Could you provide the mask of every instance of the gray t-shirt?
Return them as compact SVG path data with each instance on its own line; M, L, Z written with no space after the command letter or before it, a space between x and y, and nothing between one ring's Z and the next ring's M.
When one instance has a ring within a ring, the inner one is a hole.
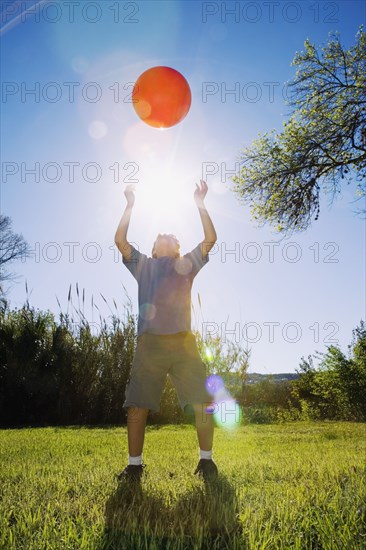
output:
M138 282L138 300L139 306L138 329L138 335L147 332L157 334L172 334L183 331L191 331L191 289L194 278L200 270L209 260L209 256L202 257L200 242L191 252L177 258L163 256L159 258L148 257L132 246L131 260L122 259L124 264Z

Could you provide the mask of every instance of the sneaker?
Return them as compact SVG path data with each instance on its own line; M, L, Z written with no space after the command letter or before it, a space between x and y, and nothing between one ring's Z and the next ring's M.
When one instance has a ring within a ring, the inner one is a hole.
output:
M200 477L202 477L205 482L215 480L218 476L218 471L217 467L215 463L212 459L200 459L195 471L194 474L196 474Z
M123 482L124 480L131 481L135 481L140 482L141 480L142 475L144 472L144 468L146 467L145 463L140 465L127 465L125 468L117 477L118 482Z

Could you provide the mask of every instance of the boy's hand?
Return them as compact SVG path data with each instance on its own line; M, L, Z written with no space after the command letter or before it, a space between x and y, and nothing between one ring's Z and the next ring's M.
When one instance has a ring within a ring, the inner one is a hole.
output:
M135 199L135 193L134 195L135 188L134 184L130 184L125 187L124 193L127 201L127 205L132 207L134 205Z
M194 193L194 198L197 205L202 204L207 193L208 189L208 187L205 181L201 180L200 181L200 187L196 182L196 189Z

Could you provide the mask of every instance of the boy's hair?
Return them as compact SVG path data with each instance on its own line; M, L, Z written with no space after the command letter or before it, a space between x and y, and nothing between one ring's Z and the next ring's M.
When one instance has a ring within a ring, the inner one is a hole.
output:
M180 244L176 236L172 234L168 234L167 236L171 238L175 241L177 245L178 251L176 255L176 259L180 257ZM157 257L155 253L154 252L155 245L158 238L161 234L159 233L153 245L152 250L152 257L155 258Z

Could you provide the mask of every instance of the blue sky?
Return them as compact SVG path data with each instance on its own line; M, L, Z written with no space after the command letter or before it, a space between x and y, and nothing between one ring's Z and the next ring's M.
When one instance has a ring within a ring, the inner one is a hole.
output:
M209 187L206 203L219 237L208 263L194 280L192 328L220 334L251 348L250 372L295 372L301 359L336 342L346 353L353 329L365 315L365 221L353 212L362 205L354 200L354 185L345 186L332 207L327 196L321 196L320 217L307 231L284 240L269 227L258 228L250 220L250 209L240 204L230 189L229 171L234 170L240 150L263 132L280 129L289 112L283 97L286 82L296 74L291 64L296 51L301 51L306 37L319 47L327 42L329 31L340 31L342 45L349 47L366 15L363 1L320 2L104 2L73 3L57 2L26 3L30 11L22 19L18 1L2 3L2 163L1 211L12 218L14 231L21 233L37 253L12 267L20 276L7 293L12 307L21 307L26 298L25 284L27 280L31 305L58 313L57 296L66 312L69 284L76 305L75 283L86 292L85 316L97 324L99 312L91 310L91 296L106 317L110 314L99 293L111 304L114 298L122 316L126 302L125 286L137 313L137 287L114 244L114 235L125 205L123 188L135 179L137 199L127 237L149 255L157 232L173 232L178 236L183 254L196 246L203 234L193 197L196 181L205 176ZM146 68L164 64L179 70L189 81L193 101L187 117L176 127L161 131L140 122L129 99L133 83ZM269 254L275 242L273 262ZM238 10L230 15L225 7Z

